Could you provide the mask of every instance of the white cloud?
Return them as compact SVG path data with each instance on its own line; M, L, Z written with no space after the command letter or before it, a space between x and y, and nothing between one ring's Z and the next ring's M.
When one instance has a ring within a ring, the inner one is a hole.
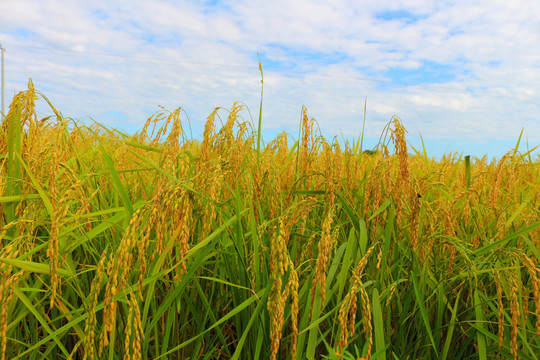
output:
M301 105L305 103L327 136L339 135L358 136L362 125L364 97L368 98L367 135L376 137L393 114L399 114L411 132L421 131L425 138L461 138L476 141L484 139L512 140L524 125L530 141L540 143L539 99L540 93L540 5L536 0L457 2L409 1L252 1L242 0L218 2L214 7L195 1L114 1L8 0L0 3L0 41L7 49L7 89L23 89L29 76L64 114L76 117L91 116L97 120L133 129L161 105L171 109L181 105L188 112L196 131L201 130L204 119L216 106L230 107L237 100L249 104L253 117L257 116L260 91L257 52L262 54L265 77L263 108L263 125L270 130L284 129L292 134L296 133Z

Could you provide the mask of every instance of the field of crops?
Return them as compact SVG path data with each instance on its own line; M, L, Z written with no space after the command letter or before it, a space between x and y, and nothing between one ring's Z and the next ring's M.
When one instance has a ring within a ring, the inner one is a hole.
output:
M0 131L0 359L434 359L539 359L540 349L540 159L512 150L496 161L449 154L437 161L407 146L403 124L395 116L385 130L377 151L362 151L362 140L342 144L320 137L305 108L297 142L284 134L265 144L256 126L243 120L244 107L235 103L231 109L216 109L207 119L202 142L191 139L180 109L154 115L136 135L127 135L98 124L89 126L65 117L49 103L52 116L41 119L36 116L34 101L48 102L29 82L29 89L15 96Z

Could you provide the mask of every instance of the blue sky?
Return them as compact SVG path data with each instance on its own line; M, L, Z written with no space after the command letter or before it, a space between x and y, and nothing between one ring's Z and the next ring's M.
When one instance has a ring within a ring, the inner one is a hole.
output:
M182 107L192 126L194 137L201 137L205 119L215 107L230 108L235 101L246 103L254 120L258 117L260 94L259 53L264 72L263 127L266 142L282 130L297 137L302 104L307 107L310 116L316 119L324 136L351 139L361 135L364 101L367 96L366 136L368 144L373 144L392 115L398 115L409 132L408 139L413 146L419 147L421 133L429 155L437 156L454 151L475 156L500 156L514 147L522 128L531 148L540 143L540 3L536 0L494 1L348 1L280 1L173 1L101 0L87 1L33 0L3 0L0 4L0 42L6 49L6 91L8 104L14 93L24 89L30 77L65 116L85 120L92 119L128 132L136 132L149 116L163 107L170 110ZM51 113L42 105L43 116ZM247 121L251 114L244 112Z

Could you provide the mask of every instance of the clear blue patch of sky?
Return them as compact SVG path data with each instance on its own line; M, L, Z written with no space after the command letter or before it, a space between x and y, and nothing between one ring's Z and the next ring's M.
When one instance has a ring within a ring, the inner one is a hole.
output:
M218 10L230 10L230 5L225 2L221 0L206 0L205 2L204 0L204 5L203 14L208 14L214 12Z
M453 36L464 34L466 33L466 31L461 29L453 28L451 29L450 29L446 38L447 39Z
M307 66L311 70L317 70L318 66L323 66L341 63L350 58L345 54L336 52L330 53L324 53L306 49L301 49L294 47L289 47L277 44L270 44L265 51L259 52L260 59L264 70L265 68L271 70L285 70L297 71L300 64L304 70ZM272 56L273 51L279 54L280 57L285 55L285 60L276 60L277 56ZM258 61L257 55L255 55L254 60Z
M129 117L125 113L121 111L112 110L97 114L96 117L91 118L101 124L116 124L112 127L119 129L121 131L125 131L130 133L134 133L139 130L132 126ZM92 120L90 119L87 121L92 122Z
M458 74L455 66L428 61L424 61L420 67L416 69L406 69L398 67L393 67L380 74L389 80L389 82L380 82L380 90L384 90L390 88L411 86L425 84L433 84L450 82L454 80Z
M92 13L97 19L102 20L106 20L110 18L110 17L104 10L100 9L92 11Z
M396 10L389 10L375 13L375 19L387 21L392 21L396 20L410 24L428 18L428 15L422 14L415 14L407 10L403 9Z
M153 44L155 43L156 39L155 40L155 35L151 33L144 33L142 36L142 40L148 43Z
M36 33L26 28L16 28L12 33L12 35L16 35L15 36L24 38L29 39L36 37Z
M175 32L170 33L165 35L161 34L157 35L152 33L141 32L140 39L145 42L152 45L164 48L174 48L175 45L180 45L182 42L182 35ZM140 25L132 21L131 26L137 29L141 29Z

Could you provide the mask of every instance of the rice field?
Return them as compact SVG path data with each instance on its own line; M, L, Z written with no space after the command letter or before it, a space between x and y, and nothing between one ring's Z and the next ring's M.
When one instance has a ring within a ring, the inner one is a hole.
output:
M181 109L154 114L136 135L128 135L98 124L88 125L65 117L29 82L28 90L15 95L0 131L0 359L461 359L538 359L540 355L540 158L513 150L497 160L448 154L437 160L427 157L425 148L409 151L404 124L395 116L386 127L376 150L364 151L361 138L348 144L323 139L304 107L297 141L284 133L266 144L260 138L260 128L244 119L245 108L235 102L231 109L217 109L207 118L202 141L192 139ZM48 102L52 116L38 119L34 101Z

